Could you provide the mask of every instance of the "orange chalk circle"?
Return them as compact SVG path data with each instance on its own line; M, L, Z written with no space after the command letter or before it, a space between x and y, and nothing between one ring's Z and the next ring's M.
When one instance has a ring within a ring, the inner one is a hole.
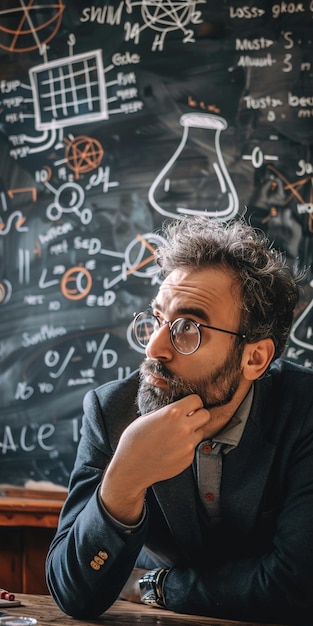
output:
M65 272L62 278L61 283L61 291L64 297L70 300L80 300L87 296L90 291L92 284L92 277L89 271L83 267L77 266L71 268ZM69 285L74 282L74 288L70 288ZM83 287L83 281L85 277L85 284Z
M11 0L9 7L0 10L0 48L10 52L21 53L36 50L49 42L57 33L61 24L63 13L65 6L62 0L49 0L41 1L29 0L21 3L16 0Z
M5 279L4 278L4 282L0 282L0 304L8 302L10 300L12 293L12 287L10 282Z
M6 289L4 285L2 284L4 283L0 283L0 303L4 301L6 297Z
M75 178L78 179L81 174L91 171L99 167L103 157L104 152L102 146L98 140L90 138L87 136L79 136L70 142L66 139L67 146L65 152L65 158L68 166L75 174Z

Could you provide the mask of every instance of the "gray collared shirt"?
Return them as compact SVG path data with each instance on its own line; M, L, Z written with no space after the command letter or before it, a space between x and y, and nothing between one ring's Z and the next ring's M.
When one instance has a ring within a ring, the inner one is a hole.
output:
M252 386L247 395L227 425L213 438L209 440L203 441L197 446L195 458L195 463L198 487L200 496L206 511L214 524L219 520L219 509L220 487L222 472L222 457L238 445L245 427L249 414L253 398L253 391L254 387ZM98 495L99 503L102 509L119 531L123 533L128 534L135 532L142 524L146 516L146 504L144 506L141 518L137 524L133 525L126 525L113 518L105 508L100 497L100 487L99 485Z
M213 523L218 523L220 515L220 490L222 474L223 456L227 454L233 449L238 446L247 422L253 400L254 386L252 385L247 395L231 419L224 428L211 439L202 441L196 448L195 463L195 468L198 487L200 498L204 506L206 513Z

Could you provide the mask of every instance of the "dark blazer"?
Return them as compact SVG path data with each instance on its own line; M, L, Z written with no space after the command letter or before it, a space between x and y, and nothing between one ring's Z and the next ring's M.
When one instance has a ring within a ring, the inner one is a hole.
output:
M117 527L106 515L99 501L98 488L104 471L112 456L122 432L131 421L137 418L135 399L138 387L138 371L125 380L111 382L87 393L85 398L82 434L69 486L69 494L60 516L59 525L47 558L47 580L51 593L63 611L78 618L92 618L105 611L118 596L134 565L150 568L163 564L171 567L164 586L166 606L175 611L246 620L289 623L302 625L313 623L313 371L282 361L276 361L265 376L256 382L253 405L239 446L224 456L221 489L221 525L212 526L203 511L191 467L172 479L160 482L146 491L147 514L143 523L133 532Z

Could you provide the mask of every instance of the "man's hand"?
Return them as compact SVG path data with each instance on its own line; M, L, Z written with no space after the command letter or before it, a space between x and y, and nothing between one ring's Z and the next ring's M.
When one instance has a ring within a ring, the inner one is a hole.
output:
M192 394L137 419L126 428L121 437L117 448L112 460L105 473L102 483L100 493L104 505L112 516L126 524L136 524L141 517L146 489L154 483L174 477L190 466L193 461L196 446L203 439L204 429L210 418L209 412L203 406L201 398L197 394Z
M141 603L140 594L139 579L145 574L147 570L138 568L134 568L129 578L121 592L120 595L123 599L132 602Z

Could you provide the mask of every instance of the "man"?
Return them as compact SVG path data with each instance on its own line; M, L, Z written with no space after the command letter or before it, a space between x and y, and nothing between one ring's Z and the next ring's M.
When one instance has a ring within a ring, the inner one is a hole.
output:
M272 248L266 238L239 220L227 225L203 218L187 218L167 224L164 243L155 254L165 278L150 310L136 316L133 331L140 344L146 346L146 357L139 371L122 381L108 383L85 395L83 433L69 487L69 492L47 560L47 581L54 599L65 612L82 619L95 617L105 611L117 597L162 606L174 611L237 619L311 625L313 613L313 372L278 359L287 341L298 296L297 280L279 253Z

